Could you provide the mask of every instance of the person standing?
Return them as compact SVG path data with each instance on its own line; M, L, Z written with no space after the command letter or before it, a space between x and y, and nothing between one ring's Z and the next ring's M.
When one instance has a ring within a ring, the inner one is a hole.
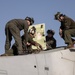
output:
M59 31L60 36L64 39L65 43L66 45L67 43L67 47L65 48L70 48L74 47L75 41L72 37L75 37L75 21L69 17L60 13L61 12L57 12L54 16L56 21L57 19L61 24Z
M23 51L22 46L22 42L20 34L21 29L22 30L24 30L25 44L26 44L28 40L27 36L28 38L28 32L27 32L30 25L32 25L34 23L34 19L30 17L26 17L25 19L13 19L8 22L7 23L5 27L5 33L6 37L5 46L5 54L6 54L8 50L9 50L11 45L12 37L12 35L14 39L17 47L18 53L19 54L24 54Z

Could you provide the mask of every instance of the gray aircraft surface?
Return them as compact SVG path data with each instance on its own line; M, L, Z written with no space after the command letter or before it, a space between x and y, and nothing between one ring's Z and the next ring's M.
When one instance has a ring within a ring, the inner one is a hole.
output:
M40 30L37 31L37 35L35 39L34 40L38 39L37 40L38 42L43 44L40 45L42 45L44 50L42 51L38 52L40 53L34 54L35 53L25 55L11 56L0 56L0 75L75 75L75 51L73 48L72 50L68 49L64 49L64 47L58 47L54 49L49 50L45 50L46 49L46 45L44 41L45 40L45 36L41 36L43 35L45 30L44 31L44 27L45 29L44 24L40 24L40 25L37 26L39 27L35 26ZM41 40L41 42L39 41ZM34 46L33 48L35 48ZM39 32L40 31L42 32ZM42 41L41 39L42 38Z

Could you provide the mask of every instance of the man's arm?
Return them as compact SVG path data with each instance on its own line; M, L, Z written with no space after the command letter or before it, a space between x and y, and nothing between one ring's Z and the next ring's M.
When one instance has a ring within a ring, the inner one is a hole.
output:
M68 18L66 18L65 21L65 29L70 29L71 25L71 23L72 19Z
M38 47L42 50L43 50L42 46L38 43L32 39L30 41L31 45L33 45L37 47L38 49Z
M25 45L27 43L28 39L28 29L29 27L27 22L25 20L24 27L24 35Z

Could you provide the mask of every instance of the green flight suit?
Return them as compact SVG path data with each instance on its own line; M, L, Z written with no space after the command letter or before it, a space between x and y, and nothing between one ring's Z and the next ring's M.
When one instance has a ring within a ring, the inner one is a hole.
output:
M73 42L72 41L72 37L75 37L75 21L74 21L70 18L64 15L64 19L61 23L60 29L64 30L63 31L63 39L64 39L66 44L72 44Z
M24 34L24 36L27 43L28 39L27 36L28 38L28 31L27 33L28 29L28 24L26 20L18 19L14 19L12 20L11 20L6 24L5 29L6 40L5 43L5 51L10 49L12 37L13 36L15 40L15 43L17 47L18 52L21 52L22 50L22 41L20 35L20 31L24 29L25 36Z

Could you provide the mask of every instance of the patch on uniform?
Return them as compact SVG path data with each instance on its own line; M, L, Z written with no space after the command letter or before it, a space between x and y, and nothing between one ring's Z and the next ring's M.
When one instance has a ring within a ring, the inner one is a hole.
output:
M35 41L40 44L43 48L44 51L46 49L46 45L45 32L45 23L41 23L43 24L38 24L30 26L28 30L29 30L33 27L37 28L36 29L35 36L33 39ZM37 49L37 47L33 46L32 45L32 49ZM31 32L34 33L34 31Z

